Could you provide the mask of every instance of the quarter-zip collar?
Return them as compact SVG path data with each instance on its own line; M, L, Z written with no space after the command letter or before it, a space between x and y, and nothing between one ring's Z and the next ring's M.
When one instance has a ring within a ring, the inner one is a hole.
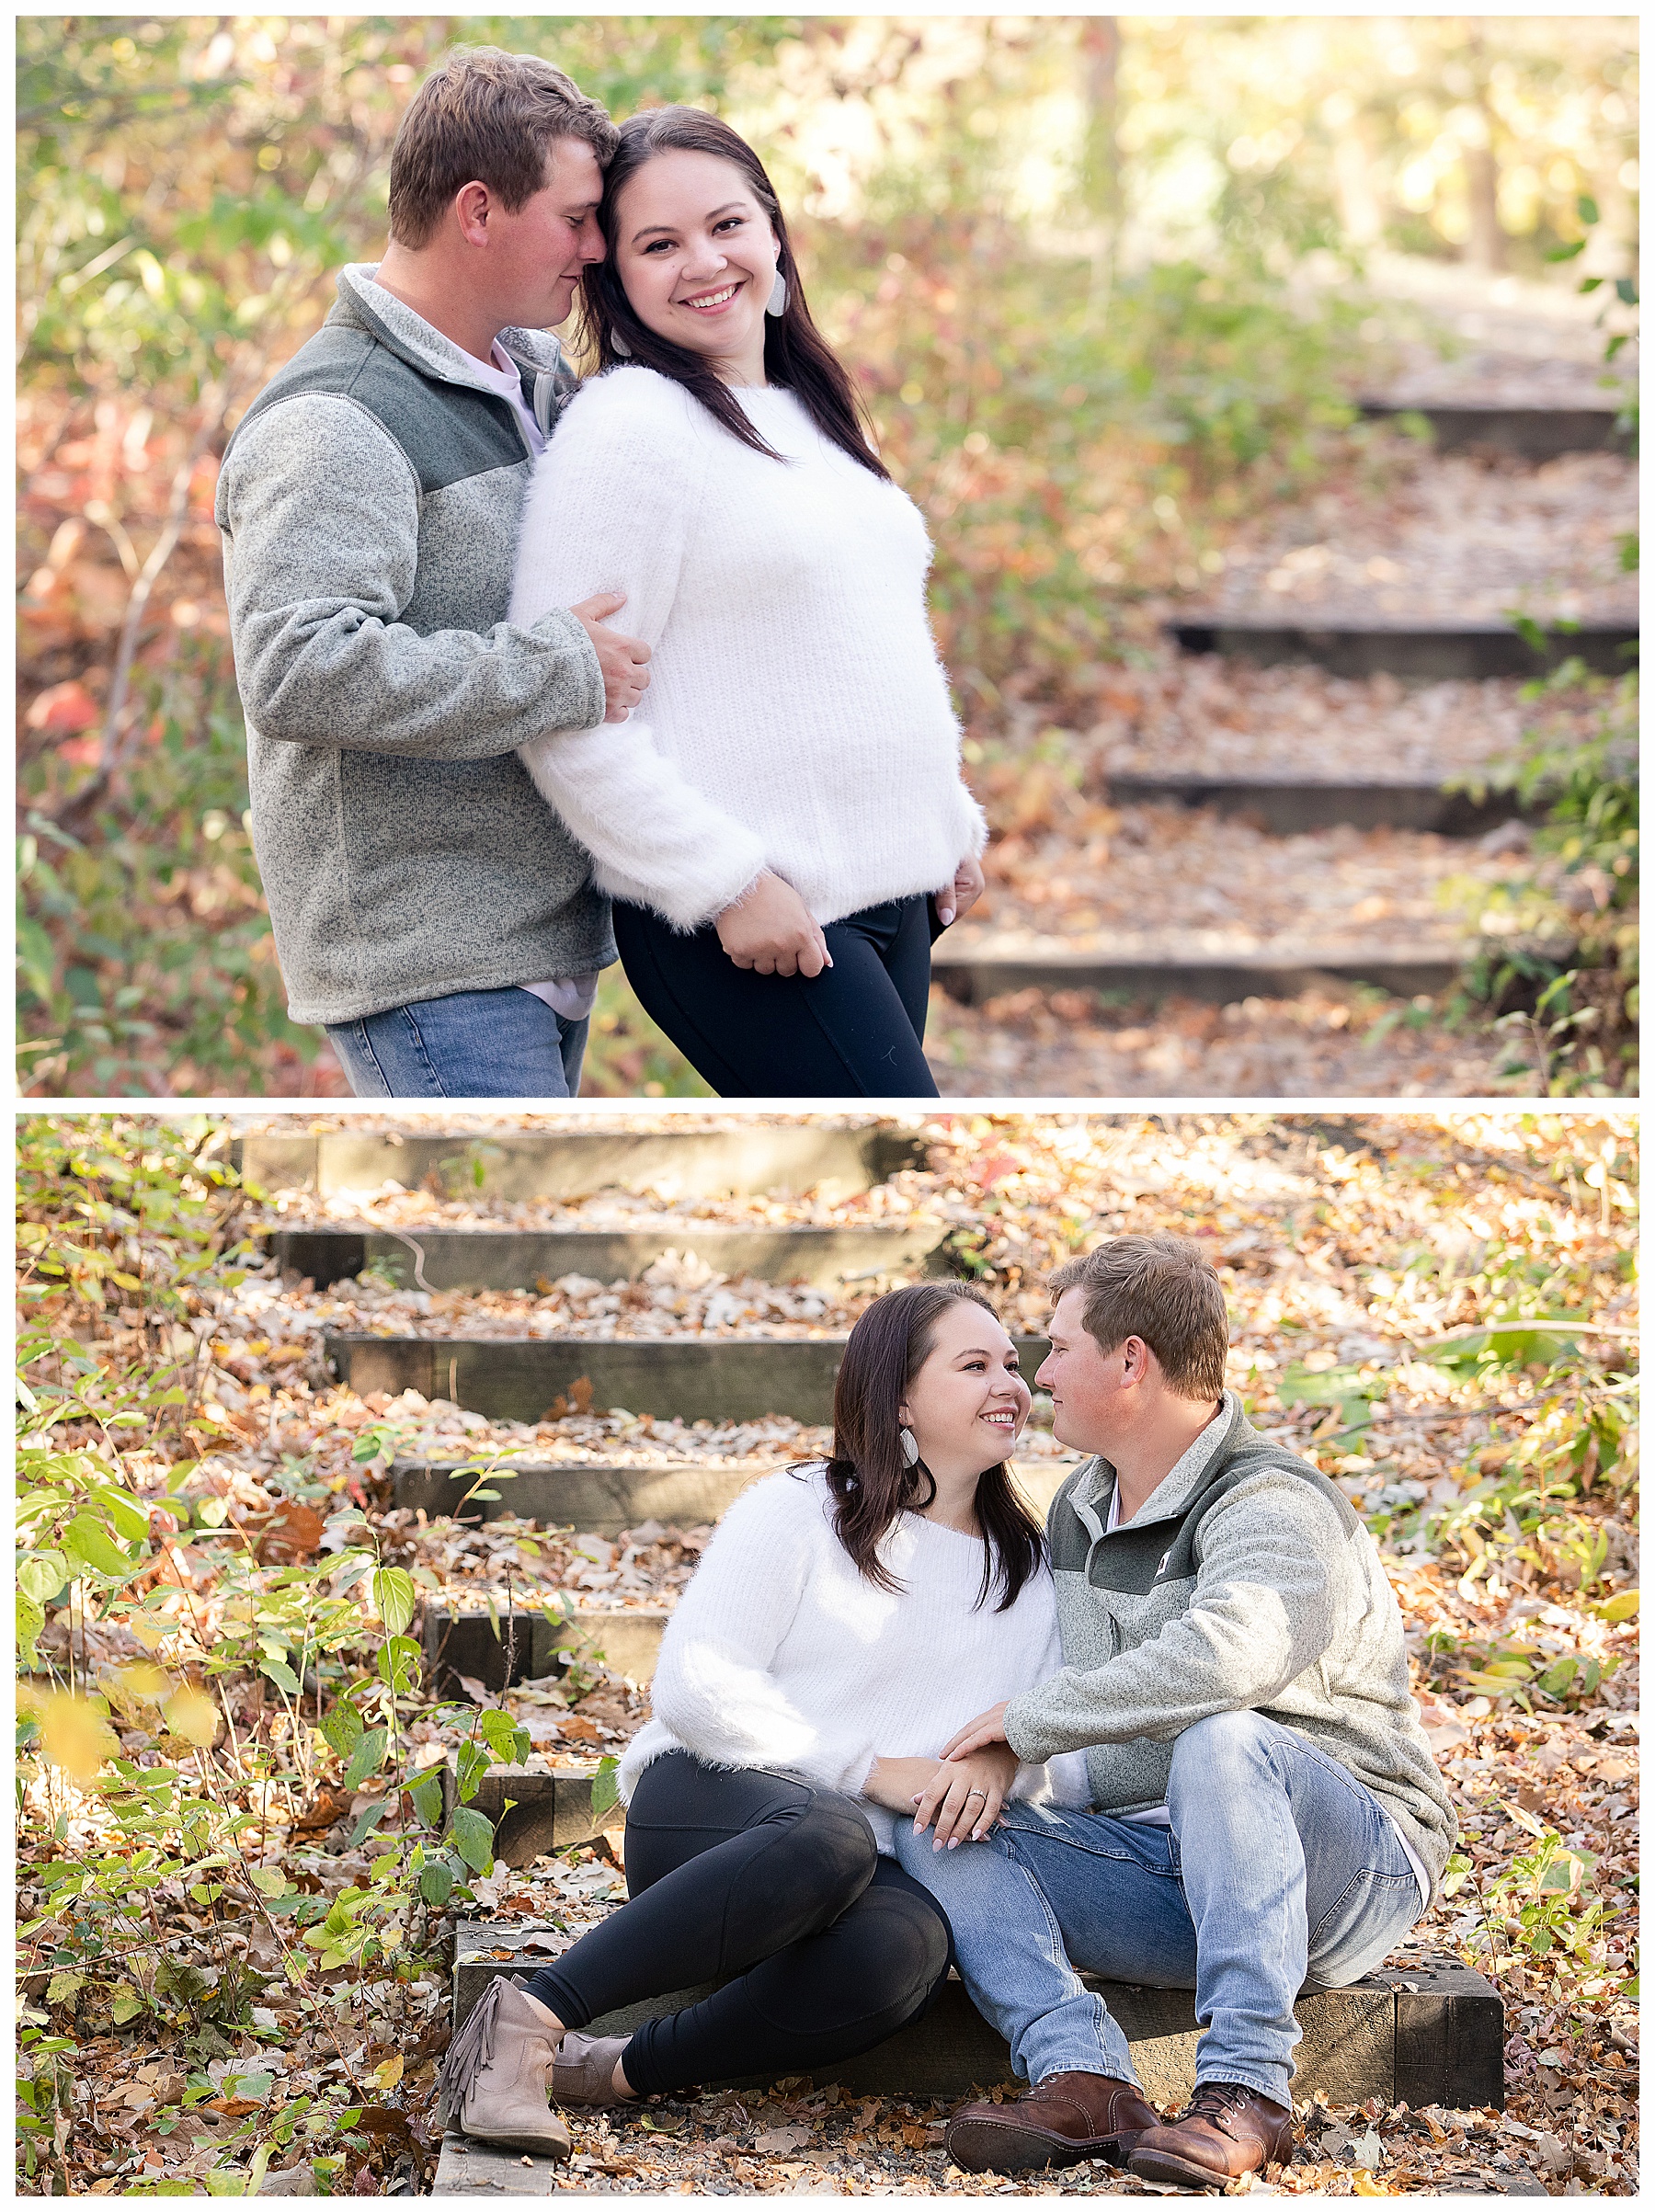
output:
M326 320L366 327L379 342L425 376L498 396L478 375L471 357L377 281L377 264L346 265L337 278L338 299ZM579 381L557 337L549 331L506 327L496 334L498 344L522 373L526 396L544 435L549 435L559 410L559 398L572 393Z
M1127 1525L1136 1531L1159 1521L1179 1519L1216 1458L1232 1456L1254 1433L1237 1395L1227 1388L1219 1414L1196 1437ZM1091 1460L1068 1499L1094 1545L1103 1539L1117 1477L1113 1465L1099 1455Z

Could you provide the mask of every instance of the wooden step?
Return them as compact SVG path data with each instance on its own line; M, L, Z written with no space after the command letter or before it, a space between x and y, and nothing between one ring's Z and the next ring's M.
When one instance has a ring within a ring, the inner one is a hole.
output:
M429 1520L451 1515L471 1524L508 1516L611 1537L652 1521L683 1529L714 1523L746 1484L772 1470L770 1465L724 1465L692 1460L648 1465L517 1461L509 1468L493 1468L491 1461L436 1461L410 1458L392 1463L393 1497L395 1507L425 1511ZM462 1508L461 1499L477 1481L479 1465L492 1467L485 1488L499 1494L492 1499L474 1498Z
M428 1680L439 1694L451 1693L459 1677L469 1677L495 1694L516 1683L546 1678L563 1670L559 1653L566 1650L578 1659L599 1662L635 1682L645 1684L652 1679L669 1611L657 1607L616 1609L576 1607L561 1623L540 1611L498 1608L493 1617L485 1609L456 1610L428 1604L423 1614L422 1636Z
M984 932L978 939L942 940L932 952L934 981L957 1002L976 1006L1003 994L1028 989L1098 991L1127 1003L1182 998L1215 1004L1234 1004L1250 998L1285 998L1341 983L1364 983L1402 998L1449 989L1462 970L1461 959L1436 947L1377 946L1369 953L1355 953L1347 946L1276 954L1211 954L1172 943L1158 954L1075 950L1057 938L1021 939L1010 932Z
M1514 792L1491 792L1480 798L1430 783L1338 781L1261 775L1233 777L1165 776L1111 773L1106 781L1111 803L1117 805L1169 805L1209 809L1226 817L1244 817L1276 836L1307 834L1346 824L1366 830L1388 828L1471 838L1530 811Z
M466 1462L407 1458L394 1462L392 1471L394 1505L425 1511L429 1520L450 1515L473 1524L509 1516L611 1538L650 1521L681 1529L713 1524L747 1484L774 1471L773 1464L721 1464L691 1460L647 1465L518 1461L508 1473L486 1458ZM1013 1462L1014 1476L1024 1494L1043 1516L1076 1461L1031 1459ZM485 1465L490 1469L485 1488L499 1493L492 1499L474 1498L455 1511Z
M523 1766L499 1765L486 1771L470 1804L495 1823L494 1855L498 1862L515 1868L526 1868L541 1856L589 1841L599 1833L622 1830L625 1809L616 1802L597 1816L593 1814L591 1776L577 1771L543 1772ZM454 1762L451 1754L445 1769L445 1819L452 1809L456 1792Z
M390 1179L408 1189L422 1188L429 1176L445 1194L460 1198L475 1193L496 1200L577 1199L605 1189L653 1192L666 1198L800 1192L833 1180L848 1194L875 1187L903 1168L923 1164L921 1140L886 1125L839 1130L803 1123L719 1131L668 1130L638 1135L619 1131L428 1135L340 1131L296 1135L260 1133L237 1140L231 1157L246 1180L269 1190L310 1190L323 1194L375 1191Z
M1302 1993L1295 2010L1303 2033L1293 2091L1297 2098L1323 2092L1330 2104L1348 2105L1376 2096L1386 2105L1438 2104L1455 2108L1503 2105L1503 2006L1487 1979L1449 1955L1403 1969L1382 1970L1344 1990ZM952 1976L930 2012L873 2050L817 2071L818 2086L833 2080L852 2093L952 2100L1012 2079L1007 2045L976 2011L960 1981ZM1193 1992L1109 1983L1087 1975L1126 2034L1146 2093L1162 2106L1182 2104L1193 2087L1197 2030ZM456 1936L453 2025L458 2029L496 1974L532 1973L537 1957L531 1926L462 1921ZM589 2023L591 2034L617 2035L710 1994L708 1984L622 2008ZM773 2077L759 2075L720 2086L757 2087Z
M1489 449L1537 463L1570 451L1632 451L1633 433L1616 428L1622 412L1612 405L1567 407L1522 406L1444 401L1412 404L1375 397L1359 401L1362 415L1373 419L1421 415L1430 426L1438 453Z
M442 1397L496 1420L537 1423L583 1379L590 1384L593 1407L693 1421L741 1422L780 1414L816 1425L831 1420L834 1381L847 1339L839 1335L811 1339L581 1339L566 1336L528 1339L384 1337L358 1332L325 1331L323 1351L336 1374L360 1395L413 1389L428 1398ZM1044 1338L1017 1338L1023 1373L1030 1380L1047 1351Z
M1499 621L1391 622L1331 620L1325 624L1193 610L1166 625L1182 651L1193 654L1222 654L1259 664L1313 663L1344 678L1364 678L1382 673L1424 680L1534 678L1574 656L1600 674L1621 674L1635 664L1636 623L1591 621L1569 632L1550 624L1547 651L1536 653L1516 629Z
M692 1254L726 1277L831 1286L893 1274L908 1277L943 1271L944 1224L925 1219L902 1226L747 1228L668 1217L649 1227L628 1230L537 1231L425 1228L396 1232L372 1227L292 1227L268 1232L266 1241L282 1270L312 1280L318 1288L358 1276L371 1263L397 1284L438 1290L533 1289L576 1273L606 1284L639 1277L668 1250Z

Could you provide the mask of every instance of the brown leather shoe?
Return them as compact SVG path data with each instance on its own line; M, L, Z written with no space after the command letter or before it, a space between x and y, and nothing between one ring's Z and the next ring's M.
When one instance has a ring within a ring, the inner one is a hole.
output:
M1171 2124L1156 2126L1143 2135L1127 2161L1129 2171L1146 2179L1196 2187L1212 2187L1292 2158L1293 2114L1245 2085L1211 2081L1199 2083L1185 2112Z
M1053 2075L1008 2104L983 2102L968 2105L948 2126L945 2140L949 2157L963 2170L1009 2172L1076 2163L1100 2156L1121 2165L1145 2131L1158 2126L1158 2115L1134 2084L1102 2075L1073 2071Z

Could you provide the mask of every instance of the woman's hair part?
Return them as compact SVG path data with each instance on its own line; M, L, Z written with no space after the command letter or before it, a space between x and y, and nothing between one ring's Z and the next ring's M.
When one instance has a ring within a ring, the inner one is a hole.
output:
M836 1534L865 1579L890 1591L900 1587L879 1557L879 1545L902 1511L924 1509L936 1497L935 1484L922 1459L911 1466L901 1454L899 1408L932 1349L938 1325L948 1308L965 1301L993 1312L988 1300L974 1284L944 1281L912 1284L888 1294L866 1308L850 1333L835 1385L832 1451L827 1464ZM979 1606L998 1584L1001 1593L996 1611L1007 1610L1043 1561L1043 1532L1017 1494L1002 1461L979 1476L975 1506L983 1533L985 1560Z
M765 316L764 367L768 382L792 391L822 434L871 473L888 481L888 473L873 450L871 425L849 375L812 320L777 194L759 157L736 131L715 116L684 106L666 106L636 113L619 127L619 145L609 165L599 219L608 250L604 261L588 266L582 279L583 323L601 371L623 362L652 369L689 390L728 434L755 451L782 461L704 357L648 329L627 300L616 261L617 208L628 182L655 157L675 150L706 154L729 162L739 170L771 225L780 248L778 272L785 280L786 306L781 316Z

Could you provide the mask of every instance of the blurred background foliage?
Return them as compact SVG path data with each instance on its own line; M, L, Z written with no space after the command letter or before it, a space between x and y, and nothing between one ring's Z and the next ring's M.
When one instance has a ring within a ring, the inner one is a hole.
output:
M211 504L218 456L241 411L326 314L336 267L381 250L390 143L413 86L456 39L546 53L619 114L668 98L713 106L755 139L790 204L816 310L861 380L892 467L927 511L938 546L932 605L975 753L991 758L1015 701L1057 715L1131 645L1131 609L1147 596L1197 589L1227 530L1363 450L1352 400L1398 313L1377 321L1363 277L1383 257L1418 256L1530 276L1579 245L1570 275L1622 276L1635 248L1637 68L1632 18L1623 17L20 17L18 27L22 1082L36 1094L313 1095L342 1089L320 1032L289 1024L247 835L240 713L227 646ZM605 981L588 1089L659 1093L702 1088L637 1010L617 972Z

